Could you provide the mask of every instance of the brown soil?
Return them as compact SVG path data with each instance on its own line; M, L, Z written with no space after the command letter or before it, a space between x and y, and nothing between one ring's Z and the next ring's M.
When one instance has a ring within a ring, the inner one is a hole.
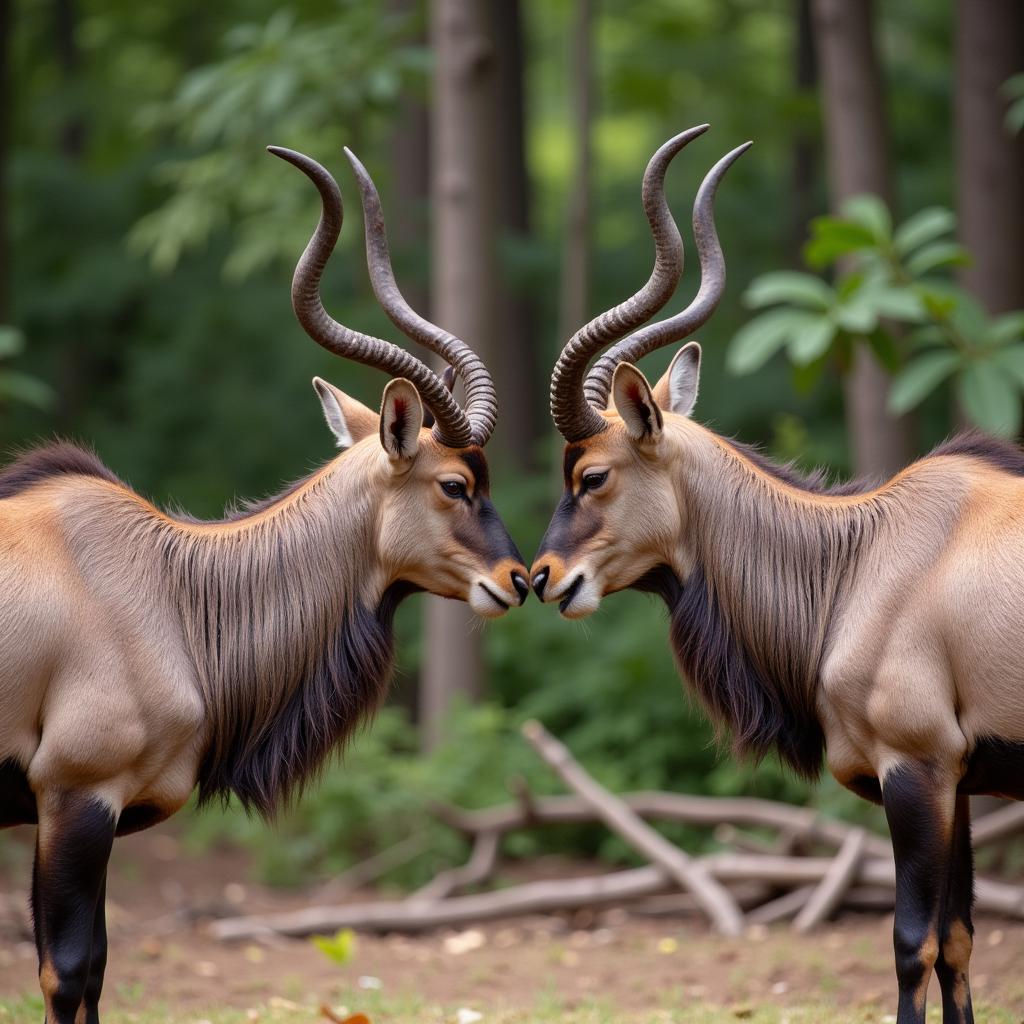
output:
M663 1007L682 997L722 1005L745 1002L810 1003L826 997L845 1005L893 1006L891 916L849 916L810 937L797 937L784 927L754 930L741 941L716 938L696 918L637 919L621 911L515 920L461 933L439 932L413 938L360 936L355 958L339 967L306 940L224 945L208 937L207 924L213 917L309 905L316 893L272 890L252 883L246 856L226 849L197 858L184 855L171 825L117 842L110 875L108 910L111 945L105 1000L110 1006L169 1005L182 1011L216 1004L243 1009L271 998L329 1000L343 987L380 984L389 994L412 994L429 1001L529 1007L548 994L565 1004L598 996L638 1010ZM0 998L35 990L35 952L27 927L26 901L32 833L23 829L7 847L10 863L0 866ZM979 920L972 976L977 999L1024 1014L1024 925L993 919ZM553 874L544 866L534 866L535 876Z

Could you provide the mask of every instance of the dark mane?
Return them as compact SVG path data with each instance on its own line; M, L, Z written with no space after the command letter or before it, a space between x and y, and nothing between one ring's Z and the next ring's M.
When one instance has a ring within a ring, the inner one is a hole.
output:
M240 720L219 718L223 727L214 735L201 763L199 774L199 805L234 795L247 811L255 811L268 819L302 793L308 783L315 780L333 753L338 752L359 727L367 722L383 702L392 671L393 653L393 619L398 603L414 589L402 583L391 586L374 611L358 607L345 614L326 648L312 657L285 706L255 736Z
M731 439L721 438L724 442L766 474L790 486L812 494L836 496L850 496L865 493L875 488L878 482L867 478L858 478L830 484L824 469L819 468L807 473L802 472L792 463L779 464L770 459L758 447Z
M978 430L971 430L960 433L945 441L928 454L928 458L944 456L960 456L978 459L1001 471L1017 476L1024 476L1024 450L1015 442L994 437Z
M780 698L777 688L768 684L750 654L732 633L701 567L697 567L684 586L669 567L661 565L635 584L634 589L657 594L666 602L670 617L670 641L679 666L718 725L725 724L731 731L735 753L760 761L775 749L782 761L799 775L812 781L820 775L824 752L824 735L813 704L797 706Z
M82 475L101 479L124 487L121 480L103 464L94 452L66 441L55 441L19 453L13 462L0 471L0 500L12 497L27 490L37 484L59 476Z

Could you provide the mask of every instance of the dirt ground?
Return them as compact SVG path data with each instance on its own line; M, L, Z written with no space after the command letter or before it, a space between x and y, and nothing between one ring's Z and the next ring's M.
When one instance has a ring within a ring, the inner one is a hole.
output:
M598 997L635 1011L656 1011L690 1001L733 1009L741 1019L747 1007L801 1005L826 1000L844 1007L878 1008L880 1022L894 1005L890 916L849 916L810 937L796 936L785 927L754 929L740 941L718 938L694 917L636 918L618 909L561 917L519 919L461 932L439 932L418 936L359 936L354 957L343 966L331 961L308 940L226 945L211 939L206 928L213 917L307 906L316 893L272 890L253 883L245 855L223 850L197 858L184 855L171 825L118 841L109 878L110 958L104 1004L125 1010L166 1006L181 1014L213 1005L242 1010L256 1006L327 1002L355 991L470 1006L527 1008L548 997L566 1008ZM35 950L27 929L26 901L32 832L23 830L8 863L0 866L0 999L14 999L36 990ZM1024 924L984 918L978 922L973 975L976 1001L1024 1017Z

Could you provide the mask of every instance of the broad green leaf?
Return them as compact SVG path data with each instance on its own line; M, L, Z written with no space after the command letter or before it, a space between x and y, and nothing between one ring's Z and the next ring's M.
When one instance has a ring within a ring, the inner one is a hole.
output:
M948 233L954 229L956 224L956 217L951 211L942 207L935 206L923 209L906 220L894 233L894 244L899 254L906 255L928 242Z
M1021 420L1021 396L1016 383L1003 369L990 361L974 361L967 365L957 380L957 391L960 402L967 416L974 424L991 433L1001 436L1014 436L1019 432Z
M906 268L913 276L921 276L930 271L943 266L964 265L969 262L969 255L963 247L954 241L939 241L925 246L908 258L906 262Z
M50 408L55 400L55 393L49 385L35 377L15 371L0 370L0 400L7 399L15 400L42 409Z
M993 320L986 335L986 340L997 345L1001 345L1024 337L1024 311L1017 311L997 317Z
M24 349L24 336L20 329L9 325L0 325L0 358L5 358L19 354Z
M836 325L830 318L822 317L810 321L803 327L793 333L787 344L787 353L792 362L798 365L806 365L816 360L828 350L836 333Z
M836 312L836 318L839 326L852 333L861 335L869 333L877 327L878 317L875 307L872 288L864 287L852 296L850 300L840 305Z
M815 269L821 269L834 263L839 257L871 247L876 243L872 233L862 226L834 217L822 216L811 221L811 237L803 248L802 255L807 264Z
M960 363L961 359L958 353L951 351L933 351L919 356L908 363L906 367L895 376L890 386L888 398L888 407L892 413L898 415L906 412L916 406L939 386L956 368Z
M955 306L949 315L949 319L960 333L973 345L979 345L988 335L990 328L988 315L980 303L967 293L961 290L957 293L953 293L956 300Z
M1024 343L1005 346L992 353L991 360L1017 380L1019 386L1024 387Z
M888 286L880 288L871 296L876 312L883 317L913 323L919 323L927 319L927 311L920 295L912 288L905 286Z
M891 216L885 202L877 196L870 194L863 194L846 199L841 206L841 212L844 217L868 230L875 242L885 242L889 240L892 228Z
M946 331L941 327L930 324L911 331L905 338L905 344L908 350L912 352L947 345L948 339Z
M775 309L762 314L749 322L735 334L729 346L726 359L727 368L734 374L743 375L757 370L773 355L779 350L788 338L811 322L821 319L807 312L788 309Z
M759 308L778 303L786 303L809 309L822 310L828 309L834 301L836 295L826 282L815 276L791 271L781 271L761 275L753 281L744 294L743 299L746 305L753 308Z

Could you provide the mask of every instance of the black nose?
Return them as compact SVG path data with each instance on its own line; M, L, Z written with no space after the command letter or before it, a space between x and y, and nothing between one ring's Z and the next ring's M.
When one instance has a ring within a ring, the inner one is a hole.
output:
M533 577L532 582L534 591L539 599L543 601L543 593L549 577L550 570L548 566L543 566Z
M511 571L511 578L513 586L520 599L520 606L524 603L528 596L529 592L529 586L526 579L517 571Z

